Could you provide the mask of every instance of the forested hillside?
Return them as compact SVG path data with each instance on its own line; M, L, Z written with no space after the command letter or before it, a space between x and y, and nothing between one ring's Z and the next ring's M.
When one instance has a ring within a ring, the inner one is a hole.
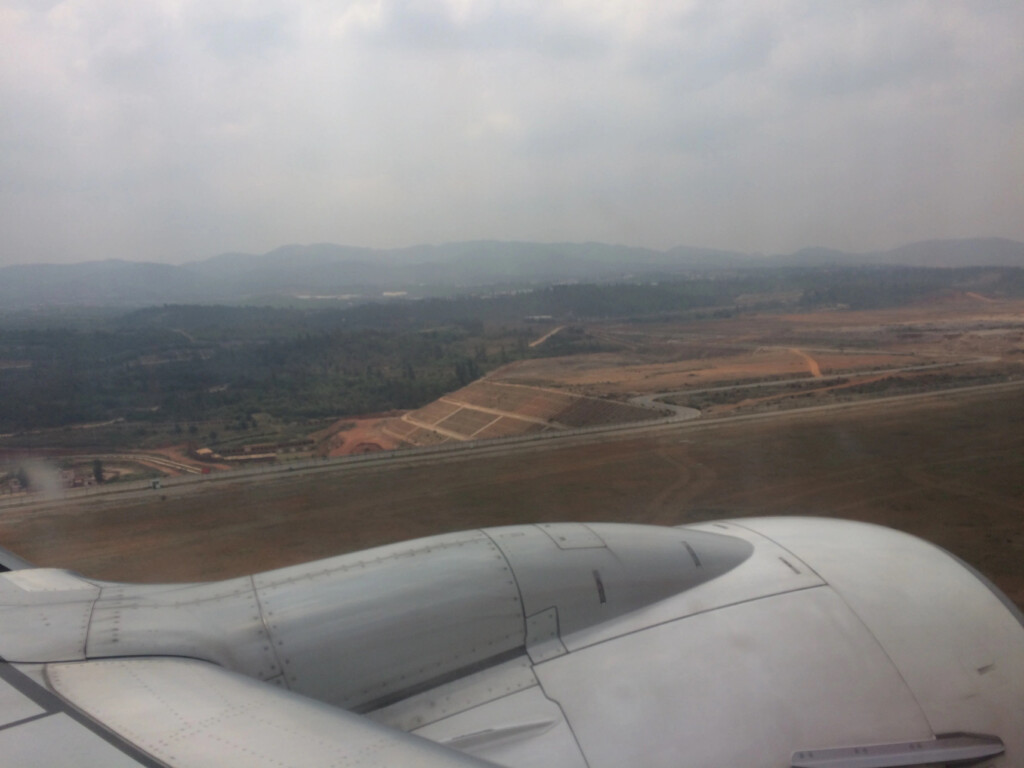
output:
M289 420L340 416L419 407L505 363L528 356L600 351L603 344L580 328L589 323L611 320L626 322L727 316L739 312L822 307L860 309L899 305L956 292L981 291L994 296L1024 296L1022 270L1013 269L830 268L749 270L696 279L649 283L558 285L516 293L366 304L346 309L305 310L258 307L167 305L116 315L97 313L72 324L63 316L17 314L0 317L0 433L118 419L182 424L218 419L245 429L258 412ZM527 342L555 324L577 326L548 344L532 349Z

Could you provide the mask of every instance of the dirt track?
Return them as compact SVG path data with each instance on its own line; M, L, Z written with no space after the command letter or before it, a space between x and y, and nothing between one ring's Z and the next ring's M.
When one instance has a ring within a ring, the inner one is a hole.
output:
M822 378L823 374L817 361L810 355L802 350L794 348L791 351L805 360L807 364L809 372L813 378Z
M99 578L149 581L213 579L271 568L400 539L465 528L547 520L607 520L675 524L722 517L767 514L827 515L887 524L927 538L980 567L1019 603L1024 602L1024 397L1019 389L1008 392L953 396L916 401L903 408L841 410L720 425L712 430L682 428L649 436L486 457L468 455L442 464L345 470L337 473L200 485L185 495L86 503L64 511L10 510L0 518L0 543L37 564L69 567Z

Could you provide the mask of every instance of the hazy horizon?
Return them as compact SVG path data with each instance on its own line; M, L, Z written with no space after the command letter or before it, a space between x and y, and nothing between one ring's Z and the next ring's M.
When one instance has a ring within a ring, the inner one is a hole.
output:
M854 257L889 253L902 248L929 243L952 243L975 241L1003 241L1024 245L1024 240L992 237L969 237L944 239L928 238L912 242L899 243L892 247L865 251L846 251L815 244L802 246L787 252L770 252L762 250L745 251L682 243L664 248L595 241L549 241L499 240L488 238L379 247L342 243L317 242L313 243L283 243L260 252L252 251L228 250L192 259L167 259L159 261L150 259L113 256L105 256L72 261L46 260L0 263L0 269L10 266L65 266L94 263L106 261L163 264L171 266L187 266L191 264L199 264L219 256L246 256L259 257L283 250L315 248L323 246L366 250L383 254L396 251L437 248L443 255L444 247L494 243L515 246L549 246L553 248L564 246L594 246L627 249L643 249L654 252L667 253L677 249L691 249L695 251L715 251L770 262L775 258L794 255L802 252L819 250L832 251Z
M885 4L784 2L768 6L734 2L518 2L358 0L338 6L316 2L159 0L127 7L102 0L0 1L0 265L121 259L179 264L230 252L263 253L290 243L332 243L377 249L462 241L597 242L654 248L693 246L752 253L789 253L809 246L868 253L923 240L998 237L1024 242L1024 46L1024 4L1007 0L942 5L898 0Z

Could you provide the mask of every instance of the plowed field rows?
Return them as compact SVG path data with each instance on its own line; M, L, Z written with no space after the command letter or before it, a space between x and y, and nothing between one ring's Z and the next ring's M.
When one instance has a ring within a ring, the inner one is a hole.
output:
M573 396L526 387L479 382L452 394L449 399L468 404L546 420L550 419L573 403Z
M626 423L658 418L660 414L655 411L637 407L622 403L585 398L579 398L565 409L557 414L554 420L570 427L579 427L604 424Z
M476 439L482 439L540 432L546 430L543 425L532 422L506 417L501 417L498 421L483 430L476 435Z
M386 431L401 438L405 439L412 435L415 431L419 429L415 424L399 419L391 419L386 426Z
M462 408L434 426L470 437L499 418L497 414L466 408Z
M458 411L460 406L449 402L438 400L427 405L415 411L410 415L418 422L434 425Z

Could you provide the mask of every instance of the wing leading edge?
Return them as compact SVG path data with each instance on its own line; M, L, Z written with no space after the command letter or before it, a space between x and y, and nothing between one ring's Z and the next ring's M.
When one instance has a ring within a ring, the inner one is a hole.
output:
M172 658L137 658L38 665L30 671L58 695L51 695L25 675L16 687L8 681L19 673L4 663L6 691L0 687L0 714L14 719L0 726L0 746L6 764L22 766L74 766L113 768L171 766L178 768L242 767L273 768L344 765L353 768L384 768L416 765L425 768L495 768L493 764L362 717L201 661Z

